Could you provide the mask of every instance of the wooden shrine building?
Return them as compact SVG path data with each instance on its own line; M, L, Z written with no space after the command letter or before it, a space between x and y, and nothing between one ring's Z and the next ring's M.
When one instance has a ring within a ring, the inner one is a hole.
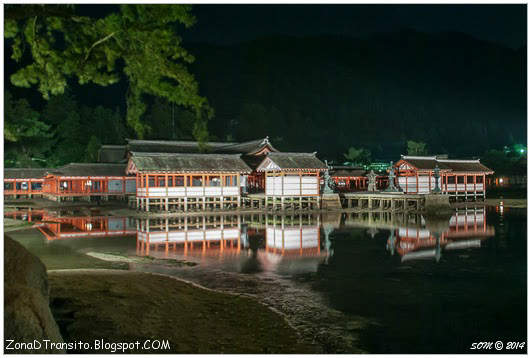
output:
M485 198L486 191L485 190L486 176L494 173L491 169L480 163L479 159L473 160L441 159L436 156L406 156L402 155L400 160L394 164L399 187L407 194L427 194L432 192L435 188L435 180L434 173L436 166L439 170L439 187L442 193L446 194L455 199L460 198L464 199L475 198Z
M330 171L330 176L335 184L335 190L338 192L348 192L367 191L368 185L368 175L370 171L368 171L362 168L357 168L345 166L333 166ZM388 174L385 172L378 172L376 179L376 188L379 190L383 190L387 188L389 183Z
M41 196L43 192L44 175L50 169L42 168L4 168L4 197L11 197L15 198L22 197L32 198L36 195Z
M283 210L287 204L293 206L297 205L301 208L306 205L308 207L320 207L320 173L328 168L326 165L316 157L316 153L299 153L269 152L257 168L256 171L260 173L264 173L265 179L265 196L266 206L275 208L279 205Z
M102 145L98 151L98 162L103 163L126 163L126 155L127 145Z
M242 176L240 182L244 192L257 192L264 191L265 185L264 174L255 170L269 152L278 152L270 142L268 137L244 142L206 142L202 144L195 141L142 140L127 139L128 143L125 147L126 156L129 158L132 152L139 153L161 153L184 154L236 154L241 155L241 159L248 165L251 170L249 174ZM105 146L102 151L104 157L111 157L110 152L117 152L121 149L110 146Z
M125 199L128 195L134 195L136 190L136 182L135 178L126 176L126 164L102 163L71 163L55 169L48 170L44 178L43 189L43 196L56 201L69 200L74 200L74 198L83 198L90 201L93 198L106 200L112 197Z
M135 174L137 186L136 194L137 208L147 211L154 205L163 211L173 209L186 211L193 209L239 207L241 202L240 176L249 174L251 170L238 154L205 154L183 153L158 153L130 152L130 156L127 166L127 174Z

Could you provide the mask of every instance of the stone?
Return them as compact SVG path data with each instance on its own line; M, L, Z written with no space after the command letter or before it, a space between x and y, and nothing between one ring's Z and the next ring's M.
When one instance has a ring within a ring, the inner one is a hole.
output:
M4 242L4 286L15 284L30 287L38 290L47 300L49 295L49 289L47 277L46 268L40 259L33 255L18 242L6 236Z
M321 208L324 210L341 210L342 208L340 199L339 194L335 193L336 194L325 194L323 193L321 197Z
M64 343L63 339L49 307L49 285L45 266L38 258L29 252L19 243L6 236L4 240L4 325L5 353L65 353L65 349L51 347L51 343L60 344ZM9 347L15 347L12 351Z
M452 211L450 204L448 195L434 194L430 194L425 196L425 211L433 216L440 214L445 216Z

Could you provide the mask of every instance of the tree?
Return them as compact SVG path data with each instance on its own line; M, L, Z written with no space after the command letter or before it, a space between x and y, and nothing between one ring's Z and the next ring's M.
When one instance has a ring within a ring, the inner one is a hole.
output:
M83 16L75 12L77 8L72 5L5 5L5 37L12 40L12 58L21 64L26 50L31 58L31 63L22 67L11 76L11 81L15 86L26 87L37 86L44 98L64 93L70 79L76 79L81 84L92 83L103 86L114 84L124 77L128 80L127 101L127 122L135 131L139 138L143 138L147 129L141 118L145 111L145 95L165 98L170 102L193 110L197 121L195 132L204 137L205 121L214 114L206 99L199 95L198 84L193 75L188 72L186 65L194 62L194 57L181 46L182 39L177 35L178 26L191 27L195 21L190 5L121 5L114 11L102 17Z
M200 127L197 123L194 117L194 114L188 110L174 106L163 99L156 98L146 114L146 124L149 128L149 137L155 139L163 139L172 140L176 139L187 140L194 138L194 130ZM196 134L200 136L202 134Z
M344 155L344 156L348 161L360 166L365 165L370 163L371 159L371 153L369 150L362 148L349 147L348 152L342 155Z
M49 125L40 120L39 113L33 110L25 99L14 100L9 92L6 92L4 103L4 128L5 150L5 166L17 166L36 167L41 166L43 156L49 150L52 143L53 134Z
M98 151L102 143L101 142L96 136L91 136L91 137L87 145L85 154L85 158L84 158L86 162L93 162L91 163L97 162L98 158Z
M426 143L422 142L416 142L412 140L408 140L407 143L407 154L410 155L416 155L420 156L427 155L428 151L427 153Z

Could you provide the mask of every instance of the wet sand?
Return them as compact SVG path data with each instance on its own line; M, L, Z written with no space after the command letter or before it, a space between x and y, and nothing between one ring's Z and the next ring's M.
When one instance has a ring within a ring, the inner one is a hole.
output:
M127 342L151 340L169 340L170 350L133 350L129 353L246 353L316 353L315 347L302 344L295 330L277 313L247 297L222 293L204 289L169 277L155 274L115 270L51 270L49 274L51 290L51 307L65 341L76 341L91 342L98 338L108 342ZM71 353L89 353L86 351L72 351Z

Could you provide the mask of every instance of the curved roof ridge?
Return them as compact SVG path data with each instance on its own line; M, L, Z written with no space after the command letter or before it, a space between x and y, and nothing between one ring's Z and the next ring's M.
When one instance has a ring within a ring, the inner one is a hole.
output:
M401 159L410 159L427 160L439 160L435 157L437 156L428 156L410 155L402 155L401 153Z
M237 153L232 153L228 154L222 153L179 153L157 152L143 152L133 151L130 153L134 156L171 156L194 157L214 156L223 157L241 157L241 154Z
M271 152L266 155L312 155L314 156L318 153L316 152Z
M158 144L167 144L169 145L173 144L177 145L188 144L196 145L200 142L196 141L190 140L152 140L130 139L126 139L129 143L133 142L133 143ZM205 142L206 145L210 144L219 145L229 145L240 144L237 142L220 142L209 141Z
M475 163L479 163L480 161L480 159L437 159L437 161L442 162L452 162Z

